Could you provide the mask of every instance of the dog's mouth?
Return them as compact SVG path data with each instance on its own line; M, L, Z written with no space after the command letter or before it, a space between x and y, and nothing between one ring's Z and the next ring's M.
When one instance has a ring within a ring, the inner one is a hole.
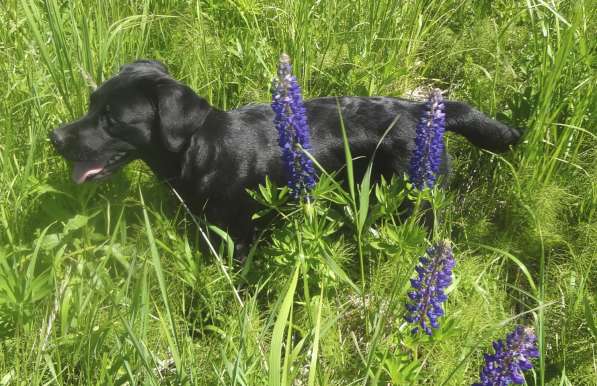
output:
M119 168L133 159L132 156L125 152L121 152L115 154L106 160L76 161L74 161L73 165L72 178L75 183L80 184L87 181L94 180L98 180L106 177L110 175Z

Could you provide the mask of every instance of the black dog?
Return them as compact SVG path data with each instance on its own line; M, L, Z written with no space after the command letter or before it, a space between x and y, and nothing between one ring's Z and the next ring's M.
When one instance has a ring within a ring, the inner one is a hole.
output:
M78 183L107 177L132 160L143 159L160 179L168 181L180 194L193 212L205 214L208 220L227 230L242 250L251 241L253 228L250 216L258 207L245 191L257 187L267 175L277 184L284 185L287 179L280 156L276 130L273 124L274 114L268 104L246 106L232 111L221 111L211 106L188 87L171 78L163 64L153 61L138 61L121 68L120 72L91 94L88 113L80 119L53 131L50 137L57 151L73 164L73 179ZM339 104L353 156L365 160L355 165L356 178L362 178L367 161L384 133L397 117L397 121L383 141L376 155L374 170L376 175L404 174L414 146L415 128L423 110L422 103L387 97L325 97L306 101L307 118L311 129L312 154L327 171L339 170L345 163L338 108ZM520 137L517 131L460 102L445 102L446 129L460 134L479 147L499 152L504 151Z

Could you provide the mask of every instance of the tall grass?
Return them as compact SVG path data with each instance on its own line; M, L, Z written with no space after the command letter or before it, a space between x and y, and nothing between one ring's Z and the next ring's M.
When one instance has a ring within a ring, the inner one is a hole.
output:
M225 385L470 384L476 379L484 351L516 323L534 325L538 330L541 356L527 382L539 385L595 385L597 239L597 176L594 73L596 31L593 1L420 1L276 1L246 0L181 2L165 0L115 1L8 0L0 10L0 94L0 384L218 384ZM453 240L458 264L441 328L433 339L413 340L403 322L404 298L415 261L431 240L415 215L405 219L398 214L406 193L401 175L391 181L351 181L346 192L332 171L322 177L315 191L318 201L306 207L287 205L284 192L268 184L253 195L280 217L261 238L243 269L231 265L225 244L213 254L199 254L200 232L169 190L158 183L144 165L136 162L106 184L73 185L66 166L46 141L49 130L84 113L90 88L109 78L121 65L140 57L163 60L174 75L221 109L270 100L269 86L279 52L288 52L307 97L325 95L416 95L420 88L433 86L523 130L523 140L512 152L500 156L476 150L455 136L447 139L454 158L448 193L434 199L434 210L443 213L435 233Z

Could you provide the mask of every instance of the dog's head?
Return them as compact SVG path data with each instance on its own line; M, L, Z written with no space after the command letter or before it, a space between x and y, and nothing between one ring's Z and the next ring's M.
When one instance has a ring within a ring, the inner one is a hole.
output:
M165 66L158 62L144 60L123 66L118 74L104 83L91 94L87 114L78 120L55 129L50 135L50 139L57 151L65 158L73 163L73 180L78 183L107 177L134 159L155 159L156 154L178 153L185 147L193 133L202 125L211 109L208 103L186 86L181 84L170 77Z

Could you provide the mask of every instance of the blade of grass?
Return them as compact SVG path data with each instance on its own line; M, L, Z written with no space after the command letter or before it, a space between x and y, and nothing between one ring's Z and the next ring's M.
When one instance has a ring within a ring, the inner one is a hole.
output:
M286 327L292 306L300 269L300 265L297 264L280 307L273 331L269 359L269 377L268 384L271 386L281 386L281 361L282 349L284 338L284 331ZM287 355L290 351L290 347L285 348ZM291 330L291 324L287 327Z
M321 314L322 308L325 283L322 283L320 292L316 319L314 329L314 333L313 344L311 350L311 359L309 369L308 386L315 386L315 381L317 373L318 354L319 350L321 323Z
M154 237L141 189L139 189L139 195L141 203L145 225L145 230L149 245L155 273L157 278L162 299L166 313L166 317L169 323L170 330L164 329L169 342L172 342L169 347L171 351L176 364L176 368L179 373L183 372L179 347L180 347L176 326L171 311L169 301L168 292L166 288L165 280L161 262Z

